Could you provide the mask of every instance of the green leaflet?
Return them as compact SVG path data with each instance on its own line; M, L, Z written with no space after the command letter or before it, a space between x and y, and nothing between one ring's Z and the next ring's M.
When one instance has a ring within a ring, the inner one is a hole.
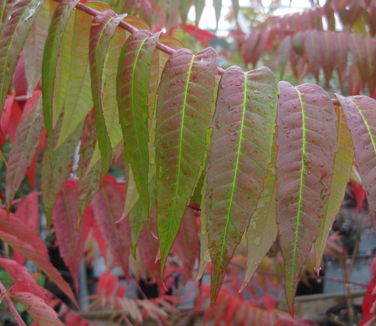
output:
M275 195L276 172L275 165L276 154L277 150L276 143L274 143L271 161L269 164L267 174L265 178L263 192L257 204L257 208L252 218L247 231L247 245L248 249L247 262L247 266L241 290L244 289L252 277L254 273L273 244L276 240L277 234Z
M7 16L6 9L7 9L7 5L8 1L6 0L0 0L0 25L2 25L4 21L6 16Z
M198 27L199 27L199 25L203 11L203 10L205 6L205 0L195 0L195 26Z
M122 48L119 60L119 67L117 77L117 98L119 113L119 117L123 135L124 143L124 151L125 157L131 166L138 193L146 211L149 210L149 184L148 180L149 174L149 131L148 127L149 121L149 96L151 66L156 45L158 38L145 31L139 31L130 36Z
M328 236L336 216L339 211L344 198L346 187L351 175L354 156L354 151L350 132L347 126L343 112L337 107L338 121L338 150L335 156L335 158L332 181L329 193L329 197L326 204L324 216L321 222L319 234L315 242L315 264L317 269L319 269L324 251L326 247Z
M249 221L257 206L258 199L262 192L265 174L271 158L278 90L274 76L268 68L262 68L254 71L244 72L238 67L230 67L225 72L220 81L213 127L212 139L208 154L207 177L207 188L205 196L205 213L208 219L208 244L212 261L211 292L212 301L216 300L224 275L227 266L248 225Z
M169 59L164 69L158 91L158 100L156 114L156 155L158 230L161 252L161 272L162 272L170 249L178 232L182 216L195 188L204 161L207 144L207 131L211 118L211 112L214 100L213 93L215 86L216 60L216 54L213 49L209 48L195 55L186 49L181 49L175 52Z
M311 250L314 241L318 235L332 179L334 160L334 155L337 150L336 114L329 95L317 85L305 84L294 87L287 82L279 82L280 93L277 125L278 129L277 142L278 149L277 158L277 220L280 244L284 259L285 293L289 309L293 313L293 303L300 272Z
M79 201L78 205L79 217L79 224L84 213L86 208L100 184L100 161L98 161L91 167L89 166L95 147L96 141L95 118L93 110L91 110L87 116L86 116L80 138L79 158L77 170L75 171L78 177L78 185Z
M43 0L13 0L8 2L8 5L6 9L8 19L3 23L1 24L0 35L0 114L1 114L7 93L15 68L19 55L24 45L26 38L42 4ZM1 3L2 7L6 4Z
M42 161L41 172L41 188L43 196L43 202L48 226L50 226L52 210L57 194L59 193L64 182L68 178L70 171L70 163L73 158L74 152L78 143L82 127L82 123L78 126L74 132L68 137L66 141L57 148L56 147L58 133L61 123L58 122L57 126L54 129L54 138L48 138L46 144Z
M73 36L71 44L69 56L71 59L68 66L65 68L69 73L67 76L67 80L69 87L69 94L64 99L64 112L62 124L58 141L58 146L60 146L74 131L81 122L82 122L92 106L92 101L90 83L90 77L88 51L89 43L89 36L91 24L91 17L85 13L78 11L75 14L73 25Z
M239 6L239 0L232 0L232 7L234 14L236 22L238 20Z
M50 14L50 5L51 5L49 1L44 1L27 37L23 51L24 55L26 77L28 85L28 93L31 94L39 82L41 78L41 72L43 53L44 45L47 37L48 31L48 27L50 23L51 19Z
M26 174L28 168L32 162L36 151L39 145L43 129L43 119L41 102L40 97L40 92L37 92L27 103L19 125L18 125L15 138L9 155L6 173L6 199L7 207L9 207L20 185Z
M117 115L116 110L116 103L111 107L106 107L104 102L115 101L115 87L104 90L107 81L106 77L111 78L107 74L114 75L114 64L118 58L114 56L110 56L109 52L111 39L115 36L116 28L124 16L117 16L113 11L106 11L94 18L90 34L90 47L89 54L91 78L92 95L93 99L95 115L97 139L101 156L102 173L102 177L108 172L112 159L112 146L111 139L116 131L117 127L116 122ZM107 121L116 123L113 125L106 125ZM107 64L109 67L109 73L107 70ZM107 58L110 61L107 63Z
M222 6L222 0L213 0L214 10L215 8L216 24L216 31L218 28L218 24L221 16Z
M181 19L181 20L184 27L186 23L189 10L192 4L192 1L190 0L180 0L179 3L179 11Z
M59 56L64 54L61 50L64 33L67 27L70 28L69 23L72 12L79 0L72 0L60 4L56 9L50 25L44 49L42 68L42 90L44 119L47 132L50 138L52 135L52 131L54 124L58 117L54 117L54 111L58 112L59 108L54 108L54 106L58 105L58 98L64 97L63 96L61 89L57 90L58 86L61 86L63 76L68 75L68 71L64 70L65 68L64 64L60 61L60 67L59 64ZM63 50L69 48L69 40L66 40L65 47L63 45ZM61 75L57 79L58 73L58 68L60 68ZM66 37L67 38L71 37L68 33Z

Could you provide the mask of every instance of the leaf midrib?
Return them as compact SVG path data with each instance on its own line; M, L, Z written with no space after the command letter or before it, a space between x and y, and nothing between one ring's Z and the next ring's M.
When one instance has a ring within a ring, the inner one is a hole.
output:
M245 117L247 103L248 83L247 74L245 71L243 74L243 90L242 109L242 113L240 125L239 138L237 146L233 181L231 187L229 202L228 208L226 216L226 223L224 229L221 246L218 266L222 265L225 246L226 240L228 235L230 220L231 213L235 194L235 190L237 183L239 168L241 150L242 146Z
M299 233L301 226L301 218L303 202L303 198L304 192L303 193L304 183L304 177L306 169L306 164L305 164L307 153L306 144L307 140L307 136L305 108L303 99L302 95L296 87L295 89L297 93L300 104L301 109L302 129L302 143L301 152L302 150L301 160L300 177L298 191L298 202L297 211L295 219L294 240L292 253L292 257L291 270L290 275L294 276L296 272L297 257L299 238ZM292 284L288 282L287 286L291 288Z
M186 75L186 79L184 87L184 94L182 104L182 114L180 128L179 132L178 149L177 172L177 179L175 187L174 195L173 200L173 205L171 205L171 210L175 210L178 193L178 191L180 187L180 180L182 156L183 138L185 122L185 117L187 102L188 91L190 82L190 78L192 71L193 63L196 55L192 55L188 68Z
M374 153L376 153L376 141L373 134L371 127L368 122L367 118L362 111L356 102L355 102L350 99L351 103L353 103L356 109L361 117L363 122L366 127L373 149Z
M10 37L10 41L7 47L6 48L6 55L3 62L4 62L3 66L6 67L8 66L9 56L9 51L13 46L14 41L16 37L15 36L15 31L17 31L19 26L23 24L24 19L22 18L27 15L26 14L28 8L31 8L41 2L39 1L31 0L25 7L25 8L20 16L18 21L17 21L13 30L12 36ZM1 87L2 90L4 86L4 78L1 78L2 82ZM6 71L5 75L9 75L7 69L3 69ZM36 14L34 17L38 14L36 10ZM2 25L5 26L5 25L6 24ZM1 112L1 107L0 110Z

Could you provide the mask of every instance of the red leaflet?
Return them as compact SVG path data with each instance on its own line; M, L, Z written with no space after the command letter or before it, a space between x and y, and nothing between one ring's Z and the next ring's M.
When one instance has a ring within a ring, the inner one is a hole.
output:
M183 264L184 269L187 279L192 279L191 275L192 271L199 249L198 227L196 223L196 218L197 214L195 212L192 208L187 207L183 216L179 231L176 238L173 249L177 254L181 260Z
M33 320L37 321L40 326L64 326L64 324L59 320L56 312L40 298L31 293L23 292L17 292L17 294L11 295L14 299L22 303L29 314L32 316Z
M376 176L374 170L374 165L376 161L376 146L375 142L376 130L375 126L376 116L376 100L365 96L358 96L344 97L337 94L336 95L344 112L349 129L351 133L353 143L355 151L355 158L359 171L364 189L367 195L368 202L371 215L374 215L376 211L376 199L375 201L376 189L375 184Z
M119 284L119 280L116 276L111 274L111 272L107 271L105 271L100 277L98 281L97 295L98 294L103 295L109 298L115 296L120 297L124 297L125 293L125 289L124 285Z
M352 180L350 180L350 183L352 188L356 203L356 211L359 212L362 210L364 199L365 201L365 192L362 186L362 185L359 184Z
M63 185L62 190L57 197L54 207L53 206L52 219L57 241L62 258L72 274L74 279L76 289L78 290L78 274L84 247L85 239L84 235L85 227L85 219L78 226L78 193L76 180L66 180Z
M18 325L19 326L26 326L26 325L20 316L17 310L8 294L6 289L2 282L0 280L0 290L1 294L0 299L0 303L4 298L4 300L6 303L10 312L13 316Z
M13 78L13 82L15 90L16 96L23 96L27 95L28 87L25 72L25 63L24 56L25 55L21 54L18 60L15 70Z
M15 294L18 292L29 292L41 298L46 302L48 302L48 297L49 293L43 288L38 285L33 277L29 273L25 267L19 264L13 260L4 258L0 258L0 264L6 271L12 279L14 284L11 289L11 293Z
M116 222L121 218L125 199L125 189L123 185L119 184L113 176L106 175L102 184L98 192L94 196L92 203L94 217L106 242L114 257L117 264L121 266L125 275L128 276L129 255L130 253L131 239L129 223L127 217L117 224Z
M336 114L329 95L317 85L305 84L294 87L287 82L279 82L280 91L277 124L278 129L277 142L278 149L276 165L277 169L277 219L279 239L285 264L285 292L290 311L293 312L293 303L300 272L310 252L313 242L318 236L320 225L324 212L324 206L328 197L333 172L334 154L337 150L336 119Z
M189 24L187 24L183 27L180 23L179 27L182 28L189 34L193 37L205 47L209 47L208 40L216 37L216 35L212 33L202 29L196 27L196 26Z
M371 281L368 285L366 293L363 299L362 306L362 311L363 317L362 321L357 325L359 326L363 326L367 325L367 322L369 322L375 318L372 309L372 307L376 301L375 288L376 290L376 259L374 256L371 269L372 277Z
M2 112L0 123L1 129L4 134L4 135L8 135L11 141L12 142L13 142L18 124L20 121L22 113L21 109L18 103L19 102L14 102L14 95L8 95L5 102L4 107L3 114Z
M69 285L61 276L59 272L55 268L49 261L49 259L46 246L38 236L31 232L28 226L12 215L1 209L0 212L0 239L8 244L32 261L52 279L56 284L71 300L76 306L78 306L77 302Z
M41 106L37 104L42 93L38 90L27 102L24 109L21 120L18 126L8 160L8 167L6 173L6 192L7 204L10 204L23 179L26 174L28 168L32 162L39 143L42 132L43 124L43 120Z
M38 199L38 195L35 191L24 197L23 197L17 207L17 212L16 210L15 216L18 218L29 227L29 231L33 232L37 237L39 228L39 220ZM23 265L26 261L26 257L19 253L18 251L14 250L14 258L19 264Z
M75 312L71 310L72 311L69 311L65 318L65 322L66 326L89 326L89 322L84 319L76 313Z
M145 270L149 272L154 280L160 280L160 260L156 259L159 251L159 242L156 236L156 232L154 230L154 234L150 227L146 224L143 229L140 233L137 244L141 260Z

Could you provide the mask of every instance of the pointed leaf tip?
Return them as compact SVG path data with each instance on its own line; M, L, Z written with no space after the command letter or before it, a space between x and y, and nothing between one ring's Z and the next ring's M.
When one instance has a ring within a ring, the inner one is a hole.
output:
M156 112L156 159L157 183L158 230L161 250L161 271L163 271L168 254L178 231L181 219L200 175L207 145L207 132L210 123L212 108L214 104L214 96L216 65L216 54L214 50L209 48L202 51L194 56L190 50L184 49L177 50L169 59L162 74L161 80L158 91L158 100Z
M355 153L355 159L357 164L364 189L366 193L369 204L370 214L375 216L376 210L376 175L374 172L374 167L376 163L376 100L367 96L356 96L344 97L338 94L336 94L341 106L350 130Z
M211 295L212 301L216 299L225 273L226 267L242 237L257 206L258 199L262 192L264 179L271 156L277 104L277 86L274 76L268 68L262 68L244 73L239 67L229 67L223 75L220 82L213 126L212 141L209 148L207 171L207 187L205 195L205 214L208 218L208 244L212 262Z
M320 225L329 191L333 171L334 155L337 150L336 114L329 95L317 85L305 84L295 87L287 82L279 82L280 92L277 123L278 129L277 144L278 148L277 159L277 220L280 244L284 258L285 274L285 293L290 311L293 313L294 297L300 272L310 252L313 242L318 235Z

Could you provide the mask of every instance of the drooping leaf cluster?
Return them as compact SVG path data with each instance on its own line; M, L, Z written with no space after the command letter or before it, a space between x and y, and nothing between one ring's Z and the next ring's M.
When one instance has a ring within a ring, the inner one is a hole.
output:
M340 89L354 95L367 91L372 97L376 97L376 75L375 71L376 43L374 38L376 31L375 19L376 11L376 1L343 1L333 0L325 2L322 7L318 6L301 12L283 16L271 16L248 34L238 34L237 39L240 52L246 64L251 64L255 67L260 60L262 55L267 52L276 52L277 64L281 74L282 78L289 63L295 79L300 80L309 74L313 75L318 83L322 77L328 89L331 85L332 75L336 72Z
M94 2L83 5L74 0L59 3L30 0L8 2L0 32L0 108L13 93L12 77L19 57L27 57L30 51L43 59L40 65L28 66L28 84L38 75L42 81L28 101L29 108L23 112L9 156L6 181L6 203L9 208L38 148L38 140L46 129L46 136L41 164L41 185L45 213L49 224L53 223L64 260L76 276L83 249L81 220L93 215L115 260L127 275L130 249L136 247L142 237L153 239L148 248L140 248L140 255L149 256L153 264L158 255L161 275L174 241L180 241L178 251L187 251L187 266L192 267L197 248L188 245L189 239L183 237L193 231L185 229L185 219L192 219L191 207L200 207L202 269L210 256L212 264L211 297L216 300L228 265L243 235L248 236L249 254L247 281L278 236L285 263L286 296L291 309L299 275L314 244L319 262L330 225L339 209L353 162L352 150L370 203L371 212L376 213L374 162L376 158L376 100L363 96L339 97L334 104L328 93L317 85L305 84L296 87L286 82L278 82L268 68L246 71L234 66L224 71L216 66L217 54L211 47L195 54L189 49L173 49L163 44L163 37L146 30L139 30L129 22L144 26L139 20L115 14L107 5ZM11 236L15 226L5 211L0 213L0 238L29 259L33 249L19 244L18 234ZM124 169L126 188L107 173L120 156ZM45 257L34 257L34 262L47 273L50 269ZM32 26L49 24L48 33ZM32 35L36 41L30 45L24 40ZM49 276L59 282L55 274Z

